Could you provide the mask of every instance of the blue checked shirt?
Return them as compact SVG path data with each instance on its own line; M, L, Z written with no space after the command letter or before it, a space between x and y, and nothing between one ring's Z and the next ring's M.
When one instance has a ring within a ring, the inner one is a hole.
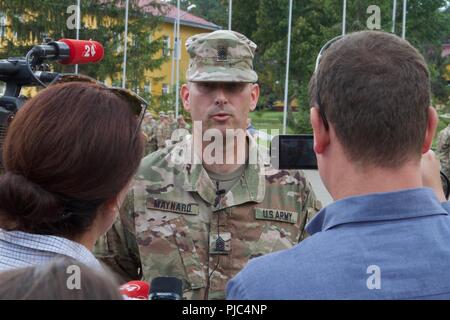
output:
M55 236L33 234L17 231L6 231L0 228L0 272L13 269L32 266L46 263L55 258L64 256L72 258L90 267L98 270L102 270L100 263L89 250L80 244L64 238Z

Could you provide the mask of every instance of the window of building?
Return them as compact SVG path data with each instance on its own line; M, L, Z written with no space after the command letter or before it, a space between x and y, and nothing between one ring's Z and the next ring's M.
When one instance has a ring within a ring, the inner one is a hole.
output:
M170 56L170 37L166 36L164 36L163 43L163 48L162 50L163 56Z
M6 26L6 15L4 14L5 13L0 11L0 26Z
M148 82L144 85L144 92L149 93L151 93L152 89L152 85L150 81Z
M175 59L176 59L180 60L181 56L181 41L178 41L178 38L175 38L174 51L175 49Z
M6 23L7 23L6 19L6 15L4 13L0 11L0 38L1 38L5 37L6 33Z
M169 88L170 88L168 84L163 84L162 89L162 94L164 95L169 93Z

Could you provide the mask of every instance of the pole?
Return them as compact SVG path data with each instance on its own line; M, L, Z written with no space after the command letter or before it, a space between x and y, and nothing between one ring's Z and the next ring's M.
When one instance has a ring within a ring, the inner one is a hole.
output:
M175 74L174 76L175 70L175 51L177 48L176 38L176 34L177 20L174 21L173 36L173 40L174 42L172 54L171 75L171 86L172 88L175 82Z
M175 117L178 118L179 108L179 62L180 60L178 56L178 52L177 52L176 67L176 91L175 110ZM177 42L179 42L178 39L180 35L180 0L177 0ZM178 46L177 46L176 50L178 51Z
M405 39L406 33L406 25L407 7L407 0L403 0L403 14L402 31L402 38Z
M289 75L290 56L291 36L292 13L293 0L289 0L289 16L288 33L287 54L286 73L285 84L284 101L284 105L283 126L283 134L286 134L287 118L288 97Z
M395 29L396 17L397 0L393 0L393 5L392 22L392 33L395 33Z
M124 37L124 58L123 67L122 84L122 88L125 88L126 86L126 75L127 55L127 43L128 23L128 16L129 0L126 0L125 26Z
M345 35L346 33L346 15L347 5L347 1L345 0L343 0L343 12L342 29L342 35Z
M81 0L78 0L77 3L77 9L76 32L76 40L79 40L79 33L81 22L80 24L81 16L81 3L80 5ZM79 70L79 67L77 63L75 66L75 74L78 74Z
M232 0L229 0L229 13L228 26L228 30L231 30L232 22Z

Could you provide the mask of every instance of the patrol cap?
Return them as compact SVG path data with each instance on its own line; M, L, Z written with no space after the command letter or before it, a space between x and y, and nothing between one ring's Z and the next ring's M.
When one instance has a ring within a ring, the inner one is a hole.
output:
M173 114L175 113L171 110L166 113L168 114L171 115L169 114Z
M243 35L237 32L228 30L219 30L209 33L203 33L192 36L186 40L186 48L190 58L190 62L187 77L188 81L197 82L246 82L253 83L257 81L258 77L256 73L253 69L253 60L255 51L257 47L256 44Z
M164 111L160 111L159 114L160 117L166 117L167 116L165 112Z

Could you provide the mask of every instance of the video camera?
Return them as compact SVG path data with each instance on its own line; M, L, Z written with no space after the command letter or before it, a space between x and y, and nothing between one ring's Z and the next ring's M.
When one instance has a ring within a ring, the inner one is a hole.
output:
M100 61L103 58L104 50L101 44L95 41L64 39L56 41L49 39L44 39L43 44L34 46L24 57L0 60L0 81L5 82L6 84L4 95L0 97L0 173L3 169L1 157L2 149L8 125L27 98L20 96L20 92L23 86L40 86L45 87L57 78L61 74L50 71L50 67L44 61L56 61L62 64L81 64Z

